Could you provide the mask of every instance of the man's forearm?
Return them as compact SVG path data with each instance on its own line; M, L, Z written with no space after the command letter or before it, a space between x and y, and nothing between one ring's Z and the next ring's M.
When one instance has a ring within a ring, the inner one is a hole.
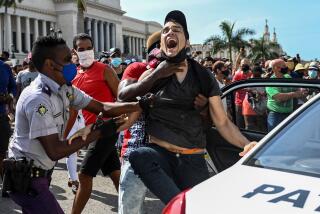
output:
M159 78L155 71L153 72L144 79L142 81L134 83L125 87L119 92L118 97L120 101L131 101L137 97L138 96L142 96L149 92L151 88L152 88L154 84Z
M219 132L222 136L225 139L230 143L238 147L242 148L246 145L250 143L248 139L244 136L242 134L238 128L229 120L228 121L225 125L219 127L218 125L217 128Z
M103 107L103 111L102 112L104 117L114 117L119 116L123 114L128 113L139 111L141 110L141 109L138 102L132 102L128 103L105 103Z
M286 93L279 93L273 96L274 99L278 102L284 102L297 97L295 92L290 92Z
M57 147L56 148L55 154L54 157L51 158L55 161L56 161L67 156L72 154L77 151L83 147L96 140L100 137L100 132L101 131L97 130L88 134L88 135L85 141L80 137L78 137L72 140L72 143L69 145L66 141L62 142L60 142L61 145Z

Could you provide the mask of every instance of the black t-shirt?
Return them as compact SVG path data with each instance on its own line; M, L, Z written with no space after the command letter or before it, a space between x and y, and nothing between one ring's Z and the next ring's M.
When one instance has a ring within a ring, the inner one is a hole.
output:
M150 109L149 115L147 121L147 133L159 139L164 140L174 145L175 145L187 148L205 148L206 144L206 140L203 128L202 120L200 115L200 111L194 108L194 103L195 97L199 94L205 94L209 97L215 96L219 96L221 92L220 91L219 86L214 77L213 74L202 67L196 66L197 70L194 70L189 61L188 66L188 71L184 80L180 84L175 75L172 75L167 81L165 85L155 93L156 99L154 107ZM200 82L198 74L195 72L208 72L205 74L210 80L206 80L208 92L204 93Z

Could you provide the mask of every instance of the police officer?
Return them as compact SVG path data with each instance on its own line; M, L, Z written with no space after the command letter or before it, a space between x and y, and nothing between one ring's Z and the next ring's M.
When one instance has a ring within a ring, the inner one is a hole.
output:
M38 38L33 47L32 52L32 61L39 72L38 76L30 86L23 90L17 104L16 113L16 126L13 140L10 144L9 157L17 161L22 158L26 160L28 164L33 163L30 175L31 179L29 188L30 192L13 191L10 196L17 204L21 206L24 213L64 213L54 196L49 190L49 183L51 179L51 173L56 161L73 153L97 139L115 133L118 126L123 123L123 119L117 120L112 119L101 124L96 124L91 127L86 127L84 131L83 137L73 138L72 142L66 142L63 138L64 127L69 116L69 106L78 110L83 108L89 111L96 113L102 112L104 117L111 117L120 115L124 113L141 110L138 102L117 104L115 103L110 104L106 103L102 104L71 85L71 81L76 74L76 69L75 65L71 63L71 54L70 50L63 39L50 36Z

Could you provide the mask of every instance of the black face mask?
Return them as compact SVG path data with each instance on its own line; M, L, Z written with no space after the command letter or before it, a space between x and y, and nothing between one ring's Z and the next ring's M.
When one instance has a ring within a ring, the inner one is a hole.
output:
M284 67L283 68L282 67L280 71L282 74L286 74L288 71L288 67Z
M184 61L186 58L187 60L187 48L183 47L177 55L173 57L168 57L162 50L161 53L161 59L162 57L165 61L166 60L171 63L180 63Z
M230 73L230 70L228 69L221 72L225 77L228 77Z
M243 72L248 72L250 70L250 66L246 64L245 65L241 65L243 66L241 67Z

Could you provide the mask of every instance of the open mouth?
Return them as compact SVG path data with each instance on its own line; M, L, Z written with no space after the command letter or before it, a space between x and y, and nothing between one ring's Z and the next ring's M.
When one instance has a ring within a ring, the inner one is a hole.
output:
M167 44L167 48L171 49L177 47L178 44L176 40L172 39L168 39L167 42L166 46Z

